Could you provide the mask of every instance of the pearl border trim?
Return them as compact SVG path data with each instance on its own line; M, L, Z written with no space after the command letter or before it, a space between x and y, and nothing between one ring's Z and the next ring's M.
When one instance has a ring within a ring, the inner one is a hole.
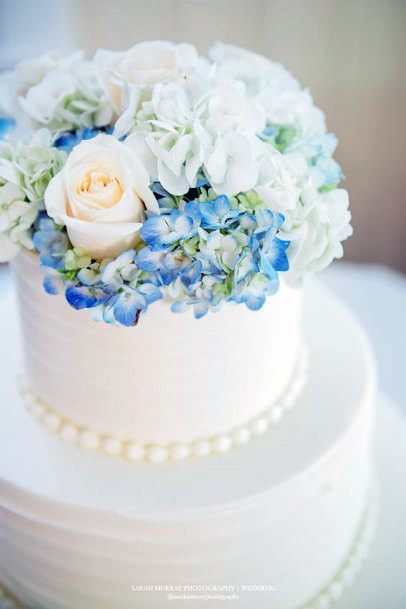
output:
M306 383L308 375L308 356L307 351L303 345L300 350L297 362L288 387L272 406L245 425L233 429L229 432L202 439L189 443L176 443L169 445L160 445L154 444L140 445L130 440L126 441L117 437L101 434L61 417L57 412L36 395L32 391L23 378L20 381L20 393L27 411L31 416L42 424L47 430L56 434L69 443L78 445L87 450L101 452L107 456L119 458L135 462L140 461L147 461L153 463L159 463L167 461L179 461L191 457L202 457L207 455L223 453L235 446L244 444L251 438L263 435L269 428L277 425L288 411L291 410L302 391Z
M330 582L314 597L306 604L299 607L298 609L328 609L333 604L340 599L343 593L352 583L355 577L362 567L369 555L371 546L374 538L378 522L379 514L379 500L378 485L375 480L371 489L367 507L358 530L351 549L346 559ZM24 606L8 593L0 582L0 609L24 609Z
M379 491L378 483L374 475L372 482L368 504L351 549L348 555L335 575L325 587L314 597L307 603L298 608L301 609L328 609L339 600L340 600L344 592L353 582L355 577L361 569L369 556L371 547L373 542L378 524L380 508Z

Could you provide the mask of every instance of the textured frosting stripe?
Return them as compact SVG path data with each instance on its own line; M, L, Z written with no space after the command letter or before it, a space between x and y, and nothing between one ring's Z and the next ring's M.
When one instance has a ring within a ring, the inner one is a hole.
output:
M94 430L80 426L75 422L60 416L58 412L34 394L24 380L21 381L21 394L28 412L48 430L57 434L64 440L90 450L98 450L109 456L122 458L132 461L146 460L153 463L158 463L169 460L179 461L189 457L201 457L212 454L224 453L232 447L246 443L249 439L263 435L269 428L278 424L288 410L293 407L304 387L308 373L308 358L306 349L302 346L291 380L287 389L272 406L250 421L246 425L235 428L226 433L198 440L191 443L177 443L169 445L160 445L154 444L142 445L134 443L131 439L126 441L112 435L103 435Z
M365 561L369 555L371 546L374 538L378 523L380 507L379 496L379 490L377 481L375 480L372 485L368 505L350 551L335 575L321 591L308 602L298 609L327 609L334 603L339 600L347 587L351 585L355 577L362 567Z
M25 373L32 390L65 419L104 435L110 434L123 440L130 437L142 445L152 443L167 445L176 441L190 443L196 439L220 435L253 419L273 403L287 386L292 375L300 344L301 293L283 284L274 298L255 314L239 306L228 306L197 321L189 314L176 315L170 312L167 303L157 302L139 326L131 329L94 323L87 312L72 310L62 296L52 298L43 292L42 284L43 273L35 256L22 254L12 263L15 271L25 357Z
M331 580L308 602L297 609L327 609L335 602L341 598L344 592L352 583L355 577L362 567L369 554L371 545L376 531L379 513L379 499L376 481L372 486L367 507L357 531L349 553ZM9 593L5 587L0 584L0 609L23 609L24 605L22 604Z

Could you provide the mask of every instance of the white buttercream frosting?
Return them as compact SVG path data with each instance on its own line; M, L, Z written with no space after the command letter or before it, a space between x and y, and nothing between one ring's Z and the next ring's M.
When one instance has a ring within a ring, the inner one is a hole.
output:
M169 445L141 445L130 440L126 441L112 435L103 435L93 430L83 428L72 421L68 421L62 417L33 392L22 378L20 382L20 391L28 413L41 423L48 431L56 433L64 440L90 450L99 450L109 456L125 458L134 461L145 460L155 463L171 460L176 461L191 457L205 456L211 454L222 453L251 439L262 435L280 422L286 412L290 410L295 404L302 391L306 381L308 364L306 351L303 346L299 355L292 377L289 381L287 388L271 407L265 410L257 417L236 428L231 429L221 434L206 438L202 438L191 443L177 443Z
M265 601L269 609L296 609L312 599L322 590L323 603L341 592L343 579L352 578L352 568L340 573L359 530L367 503L370 472L370 444L374 410L375 378L369 345L351 315L323 290L312 288L304 302L304 332L312 363L308 381L299 404L273 432L214 459L191 460L154 467L147 463L131 464L80 451L48 433L26 416L14 380L19 365L13 353L0 384L6 402L0 412L0 579L25 605L66 609L125 609L169 606L166 595L132 592L131 585L198 583L275 584L276 589L265 596L242 595L238 605L244 609ZM5 341L15 339L12 304L3 312L9 322L3 332ZM194 605L200 609L208 606L206 601Z
M33 392L63 420L100 434L140 445L186 443L221 435L245 425L270 408L286 389L292 377L301 342L300 329L301 291L283 285L260 311L253 312L240 305L223 306L219 311L197 320L190 314L173 314L165 302L158 302L134 329L95 323L85 311L73 311L61 296L51 297L43 292L42 271L35 256L23 253L14 262L22 323L27 381ZM51 429L57 425L53 416L48 422ZM86 433L85 443L94 443Z

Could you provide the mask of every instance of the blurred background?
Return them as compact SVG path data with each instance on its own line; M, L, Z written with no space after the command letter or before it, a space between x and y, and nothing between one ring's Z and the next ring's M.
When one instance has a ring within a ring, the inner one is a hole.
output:
M0 0L0 68L6 69L22 58L52 50L69 51L79 47L91 55L97 47L124 49L141 40L161 38L192 42L203 52L217 39L248 47L285 64L312 92L316 102L326 112L329 129L337 134L340 141L337 156L346 176L345 187L350 190L355 236L346 243L346 258L350 260L385 264L406 273L406 170L404 149L406 145L406 81L405 72L406 50L406 0Z

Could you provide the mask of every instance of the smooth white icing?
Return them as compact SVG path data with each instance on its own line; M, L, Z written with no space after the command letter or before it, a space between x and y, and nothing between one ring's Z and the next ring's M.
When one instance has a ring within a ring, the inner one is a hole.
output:
M42 286L43 273L35 256L22 252L14 262L25 352L26 376L35 393L67 420L100 433L134 441L141 445L187 442L224 433L247 422L270 406L282 393L291 377L300 344L300 328L301 292L283 285L258 313L250 311L244 306L226 304L218 312L197 320L190 314L173 314L166 302L155 303L135 328L115 327L92 321L88 311L73 311L62 296L53 297L46 294Z
M262 605L270 609L296 609L310 600L332 580L351 548L367 502L375 391L375 374L368 342L349 312L321 289L313 286L305 299L304 330L312 364L300 408L296 408L274 432L218 457L154 466L146 463L134 464L80 451L50 434L25 415L13 377L19 365L12 355L0 388L7 401L0 413L0 578L19 599L31 605L55 609L140 609L168 607L165 595L132 593L131 584L227 583L276 585L275 592L242 595L238 604L244 609ZM14 329L5 327L2 333L6 342L12 340ZM198 609L218 605L204 601L191 604ZM10 323L11 305L0 317ZM185 602L172 602L170 607L185 607Z

